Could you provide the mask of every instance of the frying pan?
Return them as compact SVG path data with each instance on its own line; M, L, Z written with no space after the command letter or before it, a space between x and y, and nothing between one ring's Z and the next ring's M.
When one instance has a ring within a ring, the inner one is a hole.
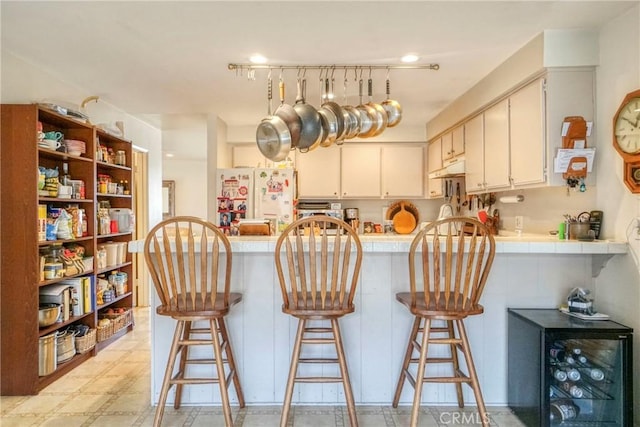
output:
M299 142L297 147L302 153L307 152L317 147L321 140L322 134L322 126L320 116L314 107L305 103L306 83L306 79L302 78L302 82L299 78L297 81L297 96L295 105L293 107L300 119L301 123L301 129Z
M345 121L348 114L343 111L339 104L333 101L327 100L331 98L328 95L333 93L333 83L331 86L331 91L329 85L329 78L325 78L325 92L327 101L322 104L322 108L332 111L336 118L335 122L336 126L336 134L334 142L342 141L344 139L345 131Z
M323 104L323 99L328 99L328 78L327 81L327 90L323 91L324 81L321 77L320 80L321 107L317 110L320 115L323 129L323 137L320 146L325 147L331 146L336 140L338 133L338 119L333 109L329 108L326 101Z
M363 81L361 78L359 81L359 88L360 104L356 108L359 112L359 132L357 136L364 138L368 137L373 135L377 128L376 124L374 122L376 119L376 110L371 106L367 104L363 104L362 99Z
M402 108L399 102L395 100L390 99L390 81L387 76L386 83L386 92L387 98L380 104L387 113L388 120L387 127L393 127L400 123L402 116Z
M271 103L272 99L272 82L270 78L268 81L268 116L261 121L256 130L256 139L258 147L262 154L271 161L278 162L286 159L287 155L291 148L291 134L285 122L279 117L271 114L272 107Z
M370 105L373 108L375 112L373 124L372 126L374 129L369 136L377 136L381 134L386 128L388 123L388 117L387 113L383 107L379 104L372 102L372 95L373 91L372 86L372 80L370 77L368 80L368 87L369 103L366 105Z
M291 148L294 149L298 146L300 138L302 124L300 118L292 106L285 103L285 85L281 77L280 79L279 84L279 92L281 104L276 110L275 114L285 122L291 134Z
M345 131L344 138L349 139L353 138L357 136L360 130L360 115L359 111L353 106L347 104L347 84L348 80L346 76L346 71L345 69L344 88L344 104L341 108L345 114Z

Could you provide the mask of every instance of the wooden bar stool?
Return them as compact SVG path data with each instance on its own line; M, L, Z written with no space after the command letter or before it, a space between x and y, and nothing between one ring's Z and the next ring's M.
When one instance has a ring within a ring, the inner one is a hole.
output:
M359 238L352 228L345 222L331 217L316 216L301 219L290 225L278 239L275 250L275 261L283 298L282 312L298 318L298 327L291 362L280 425L286 427L288 418L293 391L294 383L329 383L342 382L351 426L358 426L354 400L347 368L338 319L347 314L354 312L353 300L355 293L362 260L362 248ZM337 377L315 376L298 376L299 364L326 363L339 365L341 375ZM302 345L326 345L334 344L337 358L317 358L301 357ZM330 327L315 327L309 323L316 320L330 321Z
M177 321L154 421L154 426L161 425L168 392L171 386L176 385L174 406L177 410L181 404L183 385L218 383L226 426L233 426L227 387L233 382L240 407L244 407L244 399L224 318L231 307L241 301L243 295L230 292L230 282L232 255L230 243L223 233L212 223L193 217L174 217L158 224L147 235L144 246L145 259L161 303L156 310L159 315L170 316ZM188 365L215 365L216 374L209 378L187 376ZM213 358L190 358L190 349L194 346L211 346ZM206 327L194 327L195 321L207 321ZM178 368L175 374L176 361Z
M411 427L417 425L423 382L455 383L459 407L464 407L461 383L466 383L473 389L482 425L488 426L489 422L463 321L467 316L482 314L483 308L479 303L495 254L495 242L487 227L473 218L453 217L432 223L418 233L411 244L409 255L410 291L396 294L396 299L408 308L415 317L393 401L393 407L397 407L405 379L415 388L411 418ZM451 363L453 370L453 377L425 377L426 363ZM450 357L427 357L429 344L447 345L450 350ZM458 349L465 358L468 374L463 373L459 366ZM417 372L414 377L409 369L411 364L417 364ZM442 327L434 325L434 321L445 321ZM414 350L419 354L418 358L413 357ZM421 341L416 337L422 333Z

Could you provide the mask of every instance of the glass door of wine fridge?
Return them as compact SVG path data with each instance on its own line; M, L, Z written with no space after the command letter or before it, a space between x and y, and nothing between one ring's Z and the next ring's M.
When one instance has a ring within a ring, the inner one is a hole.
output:
M632 406L632 329L612 321L586 321L574 318L554 310L530 309L509 309L509 346L508 364L509 405L527 426L631 426L633 421Z

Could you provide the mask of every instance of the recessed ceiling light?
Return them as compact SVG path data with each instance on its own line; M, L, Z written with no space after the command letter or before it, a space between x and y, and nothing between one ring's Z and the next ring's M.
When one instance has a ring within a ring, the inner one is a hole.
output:
M418 61L419 57L417 55L413 54L408 54L401 57L401 61L404 63L412 63Z
M172 153L167 153L166 152L165 157L170 158L174 157L174 154Z
M267 62L267 58L259 54L255 54L257 55L252 55L249 59L251 63L259 64L263 64Z

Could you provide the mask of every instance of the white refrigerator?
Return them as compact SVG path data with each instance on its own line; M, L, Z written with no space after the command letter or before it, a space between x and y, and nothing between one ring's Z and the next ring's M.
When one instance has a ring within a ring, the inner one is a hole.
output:
M279 234L291 223L295 220L296 190L296 177L294 169L267 168L228 168L226 169L218 169L217 174L218 180L217 187L217 225L228 235L238 235L238 229L240 221L246 219L266 219L270 221L272 234Z
M259 219L268 219L271 223L272 234L278 235L290 224L295 220L296 188L296 177L294 169L258 169L254 169L254 181L255 185L254 196L254 218Z

